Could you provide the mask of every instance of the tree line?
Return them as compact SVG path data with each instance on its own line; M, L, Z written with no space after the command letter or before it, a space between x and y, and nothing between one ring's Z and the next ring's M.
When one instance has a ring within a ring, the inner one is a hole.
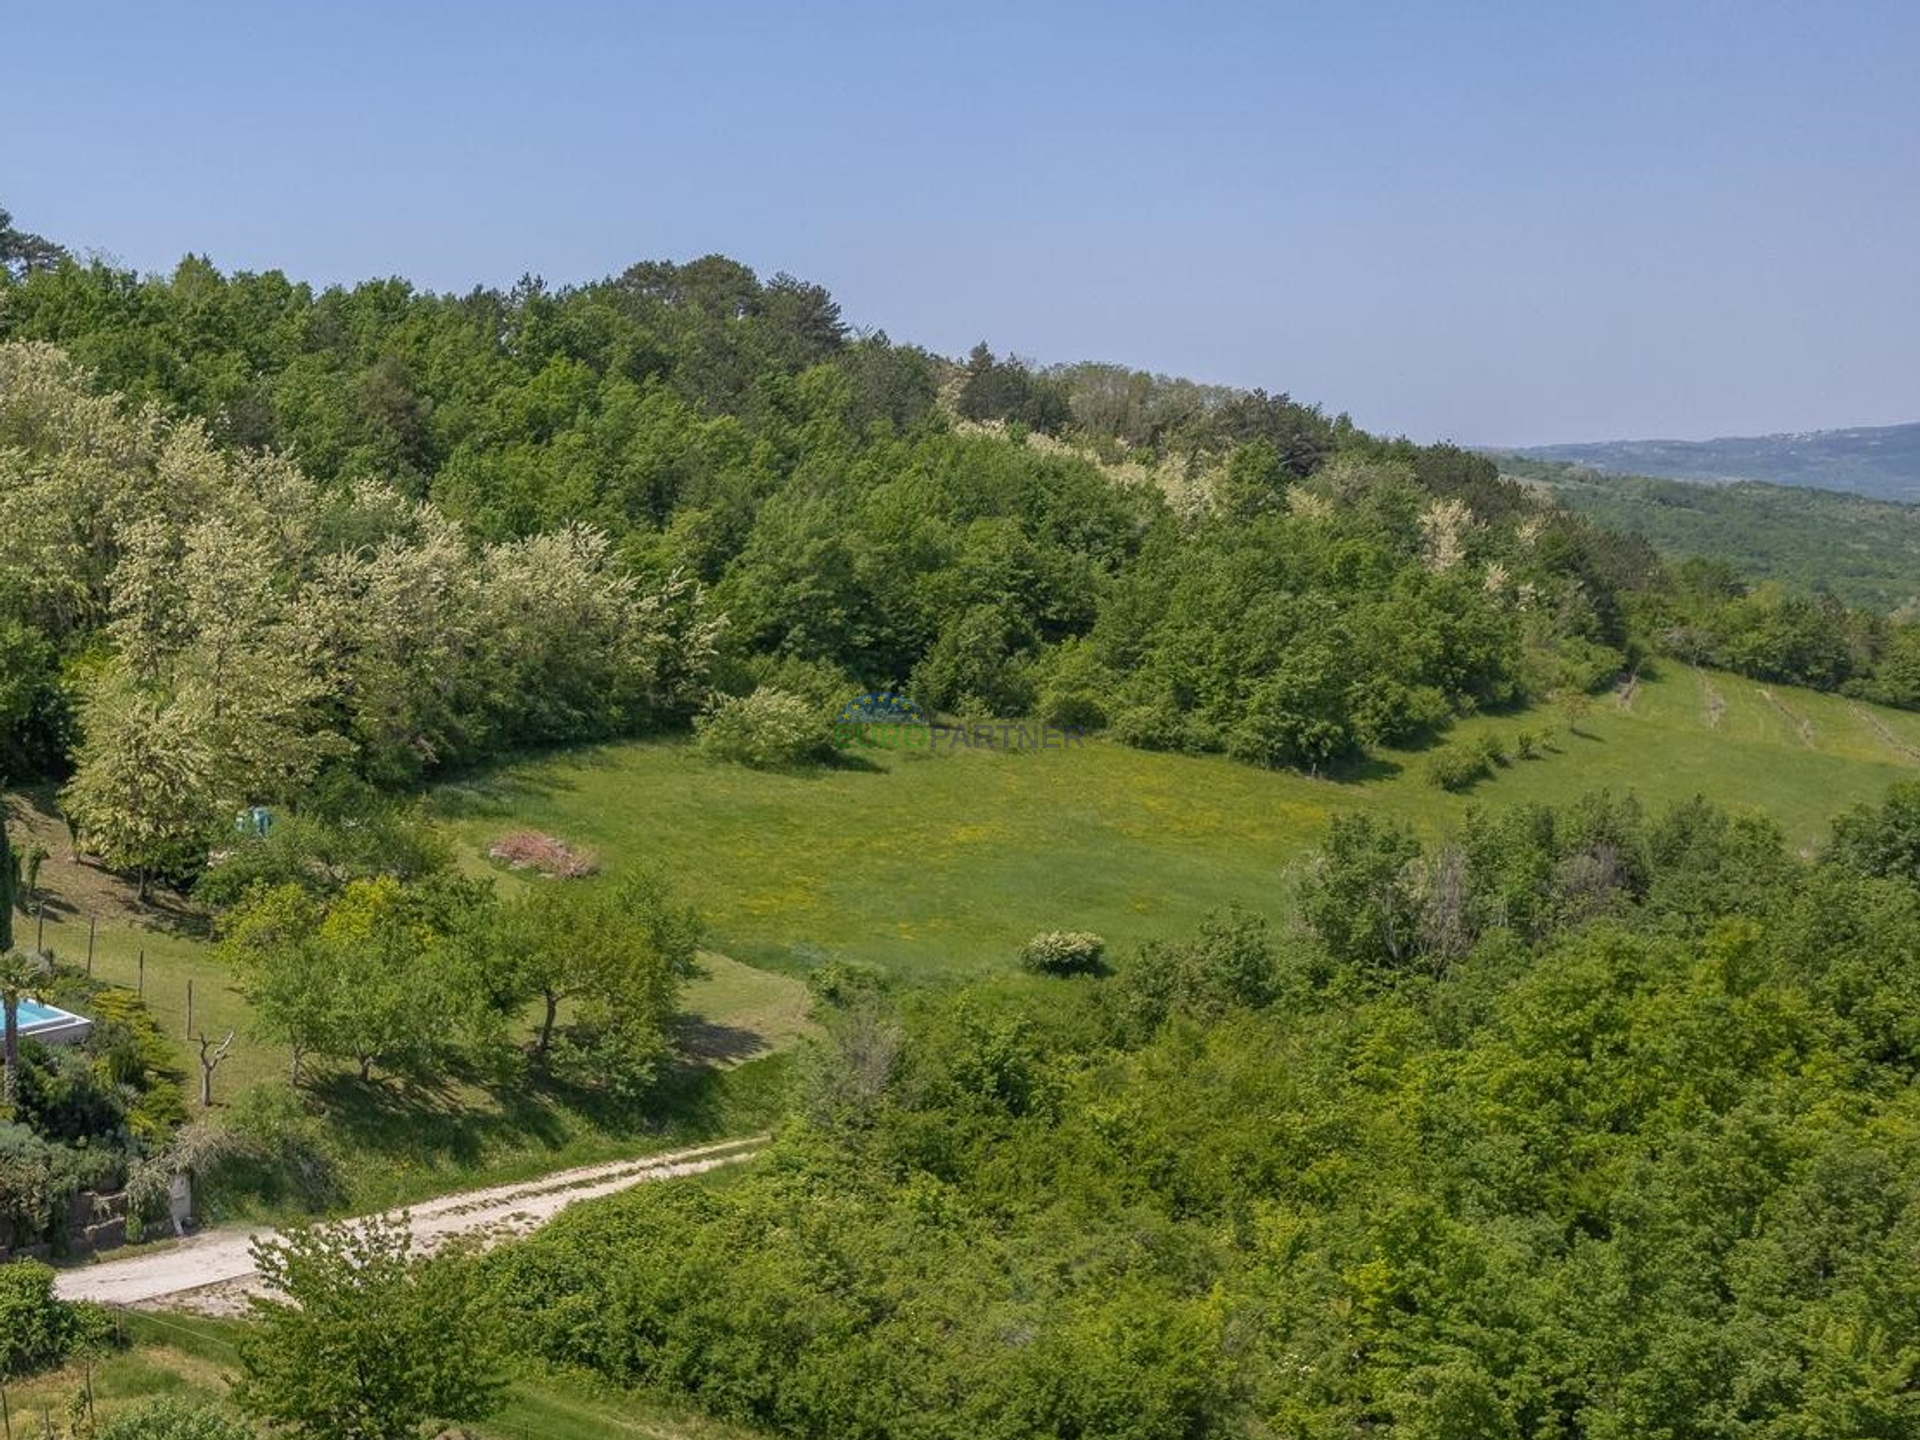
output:
M343 785L404 786L435 770L530 746L605 737L683 720L698 704L719 626L695 580L674 574L645 585L614 557L609 537L586 526L481 544L431 504L367 480L344 489L319 486L285 458L220 449L200 426L98 396L66 357L43 345L9 345L0 358L0 626L9 727L1 758L12 775L70 771L61 802L81 846L138 877L193 878L237 808L307 802Z

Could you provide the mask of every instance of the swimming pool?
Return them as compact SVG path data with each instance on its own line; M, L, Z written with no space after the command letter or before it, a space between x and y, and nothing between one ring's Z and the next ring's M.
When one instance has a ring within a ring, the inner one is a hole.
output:
M85 1038L91 1028L91 1020L35 1000L23 998L17 1004L17 1021L20 1036L49 1044L73 1043Z

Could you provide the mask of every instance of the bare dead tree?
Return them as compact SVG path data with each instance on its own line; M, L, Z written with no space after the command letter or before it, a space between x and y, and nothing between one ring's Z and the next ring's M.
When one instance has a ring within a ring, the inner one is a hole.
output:
M210 1036L203 1030L194 1038L198 1046L201 1072L200 1105L204 1110L212 1106L212 1089L214 1072L229 1055L236 1033L230 1030L216 1047Z

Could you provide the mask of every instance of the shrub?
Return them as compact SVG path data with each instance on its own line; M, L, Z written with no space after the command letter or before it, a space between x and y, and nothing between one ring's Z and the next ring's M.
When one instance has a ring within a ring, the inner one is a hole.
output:
M103 1421L96 1433L96 1440L252 1440L256 1433L248 1424L209 1405L197 1405L178 1398L169 1397L148 1402L121 1412Z
M833 960L811 971L806 978L807 987L815 1000L829 1006L848 1007L860 1000L870 998L886 988L887 978L885 972L876 966L858 961Z
M745 696L757 688L781 692L806 700L824 719L830 720L867 688L828 661L803 659L791 656L755 654L738 658L719 679L716 688L728 694Z
M1037 717L1043 724L1089 732L1106 729L1112 714L1106 698L1113 695L1117 686L1116 679L1084 638L1070 638L1044 654L1035 668L1038 685Z
M1088 733L1103 730L1107 724L1107 715L1099 699L1088 691L1049 691L1042 694L1038 718L1042 724L1061 730Z
M1443 691L1432 685L1408 685L1383 676L1360 689L1354 698L1353 727L1360 739L1369 744L1403 745L1440 730L1451 718L1454 710Z
M1491 774L1491 767L1487 758L1477 748L1472 750L1450 748L1438 752L1428 761L1425 772L1428 782L1438 788L1452 792L1464 791Z
M760 688L743 697L720 696L695 723L699 750L712 758L760 768L782 768L818 762L826 757L829 747L827 730L816 708L805 699L782 690Z
M1475 742L1474 751L1490 770L1495 767L1506 767L1511 763L1511 759L1498 736L1490 733L1482 736Z
M115 1136L125 1120L125 1103L118 1087L94 1067L92 1057L77 1047L24 1047L19 1068L18 1119L55 1144L84 1144L95 1136L104 1139Z
M35 1261L22 1261L0 1266L0 1378L14 1379L58 1364L66 1354L73 1329L72 1309L54 1296L54 1272L50 1267Z
M1125 744L1139 749L1168 751L1199 747L1191 745L1187 722L1178 709L1170 700L1133 706L1112 717L1111 726L1113 737Z
M1176 1012L1213 1022L1235 1007L1256 1009L1273 1003L1283 989L1282 967L1265 920L1233 908L1225 915L1209 913L1196 938L1186 941L1151 940L1121 968L1115 982L1103 997L1121 1035L1138 1044Z
M10 1233L16 1245L39 1239L50 1227L55 1149L26 1126L16 1123L0 1123L0 1232Z
M1024 968L1036 973L1059 975L1098 973L1104 968L1105 941L1099 935L1085 932L1043 932L1032 937L1021 949L1020 961Z
M1519 759L1528 760L1540 758L1543 746L1542 738L1531 730L1522 730L1515 735L1515 753Z

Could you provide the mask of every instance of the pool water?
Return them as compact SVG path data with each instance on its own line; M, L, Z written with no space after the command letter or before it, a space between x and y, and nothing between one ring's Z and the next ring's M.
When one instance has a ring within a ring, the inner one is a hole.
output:
M17 1005L18 1025L23 1029L30 1026L44 1024L66 1018L66 1012L47 1006L36 1001L22 998Z

